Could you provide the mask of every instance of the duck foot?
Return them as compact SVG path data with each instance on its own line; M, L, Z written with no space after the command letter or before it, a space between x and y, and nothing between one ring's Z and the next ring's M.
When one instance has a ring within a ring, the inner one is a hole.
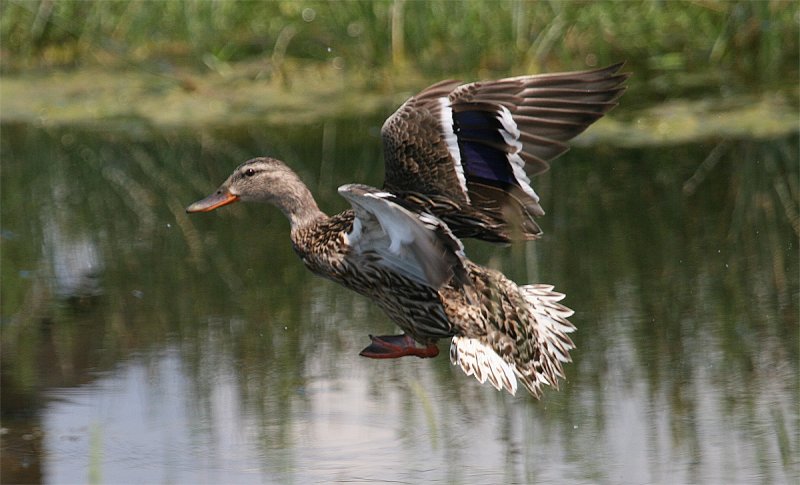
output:
M369 335L372 343L361 351L360 355L365 357L377 359L386 359L397 358L405 356L416 356L422 358L429 358L436 357L439 353L439 349L435 344L431 344L426 347L418 347L413 339L406 334L398 335L377 336Z

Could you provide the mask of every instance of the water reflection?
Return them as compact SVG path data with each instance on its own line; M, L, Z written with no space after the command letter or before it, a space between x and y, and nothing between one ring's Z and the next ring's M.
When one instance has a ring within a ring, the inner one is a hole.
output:
M62 225L66 219L59 219L53 216L53 212L49 210L42 215L43 246L49 265L52 271L52 277L47 279L52 283L54 295L59 299L86 299L99 296L103 292L100 278L103 271L103 261L98 247L89 234L82 234L67 236Z
M742 141L644 149L583 148L563 157L536 185L548 211L544 241L501 249L469 243L471 258L501 269L518 282L549 282L566 292L577 323L575 362L566 368L567 381L560 392L547 392L542 402L497 393L452 368L446 359L375 362L357 357L369 333L393 332L382 312L364 299L308 273L291 251L284 216L259 206L235 206L209 217L187 218L181 208L207 191L242 160L266 152L289 161L317 192L319 204L331 214L347 206L334 192L339 184L355 181L379 184L382 174L378 138L365 143L363 133L376 133L381 120L331 121L319 126L217 130L200 133L152 133L142 140L113 134L3 126L2 231L2 345L3 477L4 481L101 482L304 482L330 480L488 482L789 482L798 475L798 319L797 136L765 142Z

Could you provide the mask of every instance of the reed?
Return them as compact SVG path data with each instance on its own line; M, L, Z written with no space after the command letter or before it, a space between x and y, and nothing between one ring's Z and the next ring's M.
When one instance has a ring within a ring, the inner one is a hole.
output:
M116 61L135 64L185 64L203 69L237 61L259 59L270 62L276 55L310 62L331 63L356 75L413 70L431 78L464 74L487 76L601 65L625 58L636 75L632 85L640 83L655 92L695 91L711 84L727 90L761 84L791 83L798 76L798 4L790 0L665 2L639 1L614 2L552 1L377 2L369 1L329 2L281 2L188 0L179 2L6 0L0 4L0 38L4 50L0 66L5 72L43 66L67 66Z

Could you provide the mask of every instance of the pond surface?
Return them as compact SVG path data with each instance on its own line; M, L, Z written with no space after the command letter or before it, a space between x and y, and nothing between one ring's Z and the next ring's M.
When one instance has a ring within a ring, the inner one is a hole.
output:
M373 303L307 272L290 248L287 220L274 208L241 204L189 217L183 208L216 187L240 161L266 153L288 161L308 183L329 214L348 207L335 188L347 182L382 183L382 166L378 133L382 118L356 118L293 126L248 126L188 131L125 127L48 128L19 123L2 125L2 478L4 482L97 483L310 483L331 481L485 483L794 483L800 473L798 334L800 295L798 255L798 135L768 140L712 139L702 143L644 148L585 146L557 159L551 171L533 180L547 213L542 241L499 248L469 241L466 251L476 261L500 269L518 283L553 283L576 313L575 350L560 391L547 389L542 400L500 393L451 366L447 358L374 361L357 356L370 334L395 331Z

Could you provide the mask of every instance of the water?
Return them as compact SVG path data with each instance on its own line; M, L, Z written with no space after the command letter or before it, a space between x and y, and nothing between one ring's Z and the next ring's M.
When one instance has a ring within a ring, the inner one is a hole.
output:
M800 475L798 393L798 138L713 140L687 145L639 148L587 147L571 151L534 182L548 215L540 221L546 238L535 243L502 248L471 242L466 247L473 260L501 269L519 283L546 282L567 294L566 304L576 310L576 350L560 391L548 389L542 401L500 393L453 368L446 358L373 361L357 356L370 334L396 331L379 310L365 299L307 272L289 248L288 224L276 209L239 204L208 214L186 215L182 208L215 188L240 161L262 153L286 159L305 179L329 214L347 207L335 187L353 181L379 185L382 177L378 131L381 118L338 120L303 126L243 126L192 131L154 131L145 126L56 129L19 124L2 126L2 478L4 482L97 483L304 483L329 481L487 483L792 483Z

